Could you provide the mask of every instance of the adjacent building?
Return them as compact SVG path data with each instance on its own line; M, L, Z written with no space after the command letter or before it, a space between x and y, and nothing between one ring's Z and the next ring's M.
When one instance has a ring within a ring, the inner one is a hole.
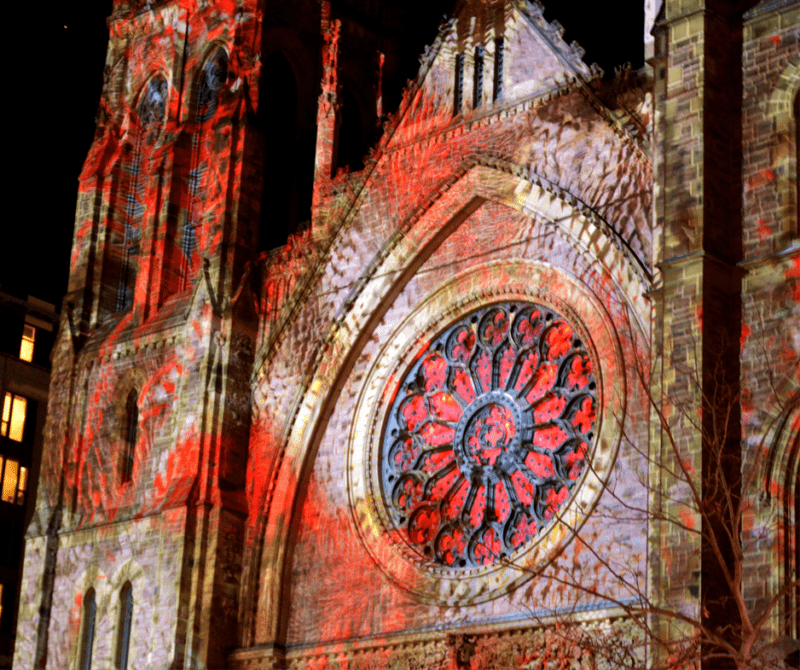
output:
M10 668L13 655L18 604L21 596L19 586L21 581L24 533L34 511L37 480L41 457L49 381L50 355L58 319L55 306L31 296L24 300L14 295L0 291L0 402L2 410L0 426L0 530L4 541L0 542L0 667Z

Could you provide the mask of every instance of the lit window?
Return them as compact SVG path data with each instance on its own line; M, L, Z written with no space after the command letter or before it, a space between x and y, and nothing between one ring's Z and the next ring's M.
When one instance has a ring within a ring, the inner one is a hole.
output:
M132 585L128 580L123 586L120 593L120 609L119 634L117 646L117 653L116 666L117 670L127 670L133 608L133 602Z
M25 494L27 487L28 473L28 469L22 465L20 468L18 484L17 485L17 490L16 501L18 505L23 505L25 500Z
M3 585L4 584L0 583L0 625L2 625L2 615L3 607L2 609L3 597L2 599L3 593Z
M2 420L0 423L0 436L8 437L12 440L19 442L23 441L23 436L27 407L27 399L9 392L6 392L4 399L2 413Z
M32 362L33 358L34 345L36 332L36 328L25 323L20 349L20 359L27 362Z
M0 501L8 503L14 503L16 498L19 470L19 465L18 461L10 459L6 459L3 473L2 486L2 491L0 497Z

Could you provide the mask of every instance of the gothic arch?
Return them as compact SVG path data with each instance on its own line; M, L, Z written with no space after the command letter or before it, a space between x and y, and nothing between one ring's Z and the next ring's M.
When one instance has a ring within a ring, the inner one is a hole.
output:
M125 589L129 587L133 600L133 617L135 622L137 603L141 604L146 602L143 589L143 578L145 573L141 565L133 559L129 559L119 567L108 581L108 587L111 595L109 603L109 618L112 627L111 634L111 649L114 659L114 668L118 667L119 657L119 643L125 631L119 630L124 621L124 602L122 598ZM129 649L133 647L136 642L143 643L146 639L147 631L140 630L135 625L131 625L128 634Z
M95 563L88 567L77 580L74 589L74 606L72 616L80 616L78 623L78 635L73 639L73 643L68 650L67 667L77 670L83 670L82 657L84 652L86 617L85 598L90 594L94 594L94 616L93 627L94 649L92 655L93 661L96 657L98 633L105 622L105 617L110 593L104 575ZM92 667L100 667L101 663L92 663Z
M169 236L169 246L166 255L169 260L168 280L162 288L162 300L171 293L187 289L199 266L199 257L197 249L204 231L204 206L210 160L210 138L214 132L213 128L218 120L218 111L226 89L229 72L229 54L224 44L216 40L207 47L190 87L191 96L187 106L189 119L188 130L180 139L177 153L183 154L180 162L185 164L178 177L183 193L183 201L179 214L169 223L173 230Z
M118 190L115 221L122 223L121 230L117 230L121 248L117 250L111 244L108 249L112 257L119 255L115 298L113 312L123 312L133 304L138 272L138 259L142 256L143 232L146 228L145 217L154 211L148 212L148 195L150 188L149 180L153 172L151 162L156 146L165 137L163 132L166 119L169 86L166 78L162 72L153 72L140 88L129 111L130 119L123 140L123 157L118 174L122 185Z
M795 107L800 90L800 55L795 54L777 81L766 104L767 118L771 120L773 129L773 137L771 145L773 167L776 179L776 188L780 206L779 215L782 227L781 231L784 244L800 235L800 215L797 211L800 207L800 191L797 184L800 179L800 156L798 156L798 124L800 124Z
M166 122L168 111L169 87L167 77L161 72L153 72L140 88L135 100L135 104L131 107L134 120L140 131L146 131L151 126L155 132L159 134ZM155 142L150 142L151 146Z
M219 39L207 45L199 60L199 67L194 68L186 93L179 122L183 124L181 131L171 139L174 149L171 190L166 217L163 227L165 240L156 287L154 291L146 291L147 294L155 293L158 308L172 295L187 289L199 263L196 252L201 206L198 201L202 192L203 164L203 134L214 117L219 105L220 94L225 86L226 81L215 81L216 90L208 91L208 69L214 58L222 59L224 66L224 76L227 81L228 51ZM202 115L200 97L205 97L205 112L209 118L198 118L198 114ZM153 173L162 172L154 168Z
M592 255L614 285L611 291L629 302L622 307L634 315L634 330L647 322L648 309L641 298L649 289L649 284L632 266L631 259L611 240L607 230L588 212L583 212L560 195L523 177L472 163L450 187L442 187L437 195L430 198L430 207L404 224L402 233L391 237L360 283L360 289L330 329L282 431L282 449L263 500L253 500L254 509L260 510L251 529L241 589L240 614L243 646L280 644L284 633L281 612L285 612L293 523L297 523L304 490L326 423L358 355L392 302L416 271L453 231L488 199L546 220L581 250ZM267 366L278 346L273 346L257 367ZM333 244L345 244L342 228ZM256 412L260 394L255 390Z
M767 437L768 450L760 480L762 484L760 499L765 510L774 543L773 547L774 565L778 567L769 574L770 593L778 593L782 587L800 578L800 482L800 397L790 398L784 411L778 416ZM796 639L800 633L800 595L795 591L787 592L782 603L775 609L773 626L777 633Z
M132 481L136 465L136 445L141 435L141 425L142 413L140 409L144 400L141 394L147 380L147 374L140 368L136 368L128 373L121 382L114 406L115 418L114 422L115 430L114 441L117 445L117 463L115 484L121 487Z
M229 73L229 51L220 41L214 41L206 49L191 87L192 95L190 105L190 120L198 124L203 124L211 120L216 114L221 96L226 86Z

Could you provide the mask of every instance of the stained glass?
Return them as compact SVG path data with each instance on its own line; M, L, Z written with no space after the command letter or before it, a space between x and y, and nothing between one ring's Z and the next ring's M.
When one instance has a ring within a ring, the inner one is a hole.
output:
M548 307L526 302L511 302L487 306L468 314L442 332L415 358L415 362L399 384L385 424L381 454L381 485L392 523L425 562L460 568L488 565L516 551L543 530L565 504L582 471L595 426L597 401L593 365L586 348L568 321Z

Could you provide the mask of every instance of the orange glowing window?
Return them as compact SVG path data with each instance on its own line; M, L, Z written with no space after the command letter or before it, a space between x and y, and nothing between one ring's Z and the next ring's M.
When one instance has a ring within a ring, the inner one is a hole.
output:
M19 464L16 460L6 459L4 464L2 484L2 488L0 496L0 501L8 503L14 503L16 498L19 469Z
M4 584L0 583L0 624L1 626L3 622L2 615L3 589L3 585Z
M27 487L28 473L28 469L12 459L5 459L5 468L3 468L3 458L0 456L0 473L2 473L2 482L0 490L0 501L14 504L23 505L25 500L25 494Z
M24 427L27 409L27 400L23 397L7 392L6 392L3 403L2 414L2 420L0 423L0 435L7 437L14 441L21 442L23 438Z
M28 362L32 362L33 358L34 346L36 331L36 327L26 324L25 323L22 337L19 356L21 360Z
M17 485L16 503L19 505L23 505L25 501L25 495L27 487L28 473L28 469L21 465L19 475L19 479Z

